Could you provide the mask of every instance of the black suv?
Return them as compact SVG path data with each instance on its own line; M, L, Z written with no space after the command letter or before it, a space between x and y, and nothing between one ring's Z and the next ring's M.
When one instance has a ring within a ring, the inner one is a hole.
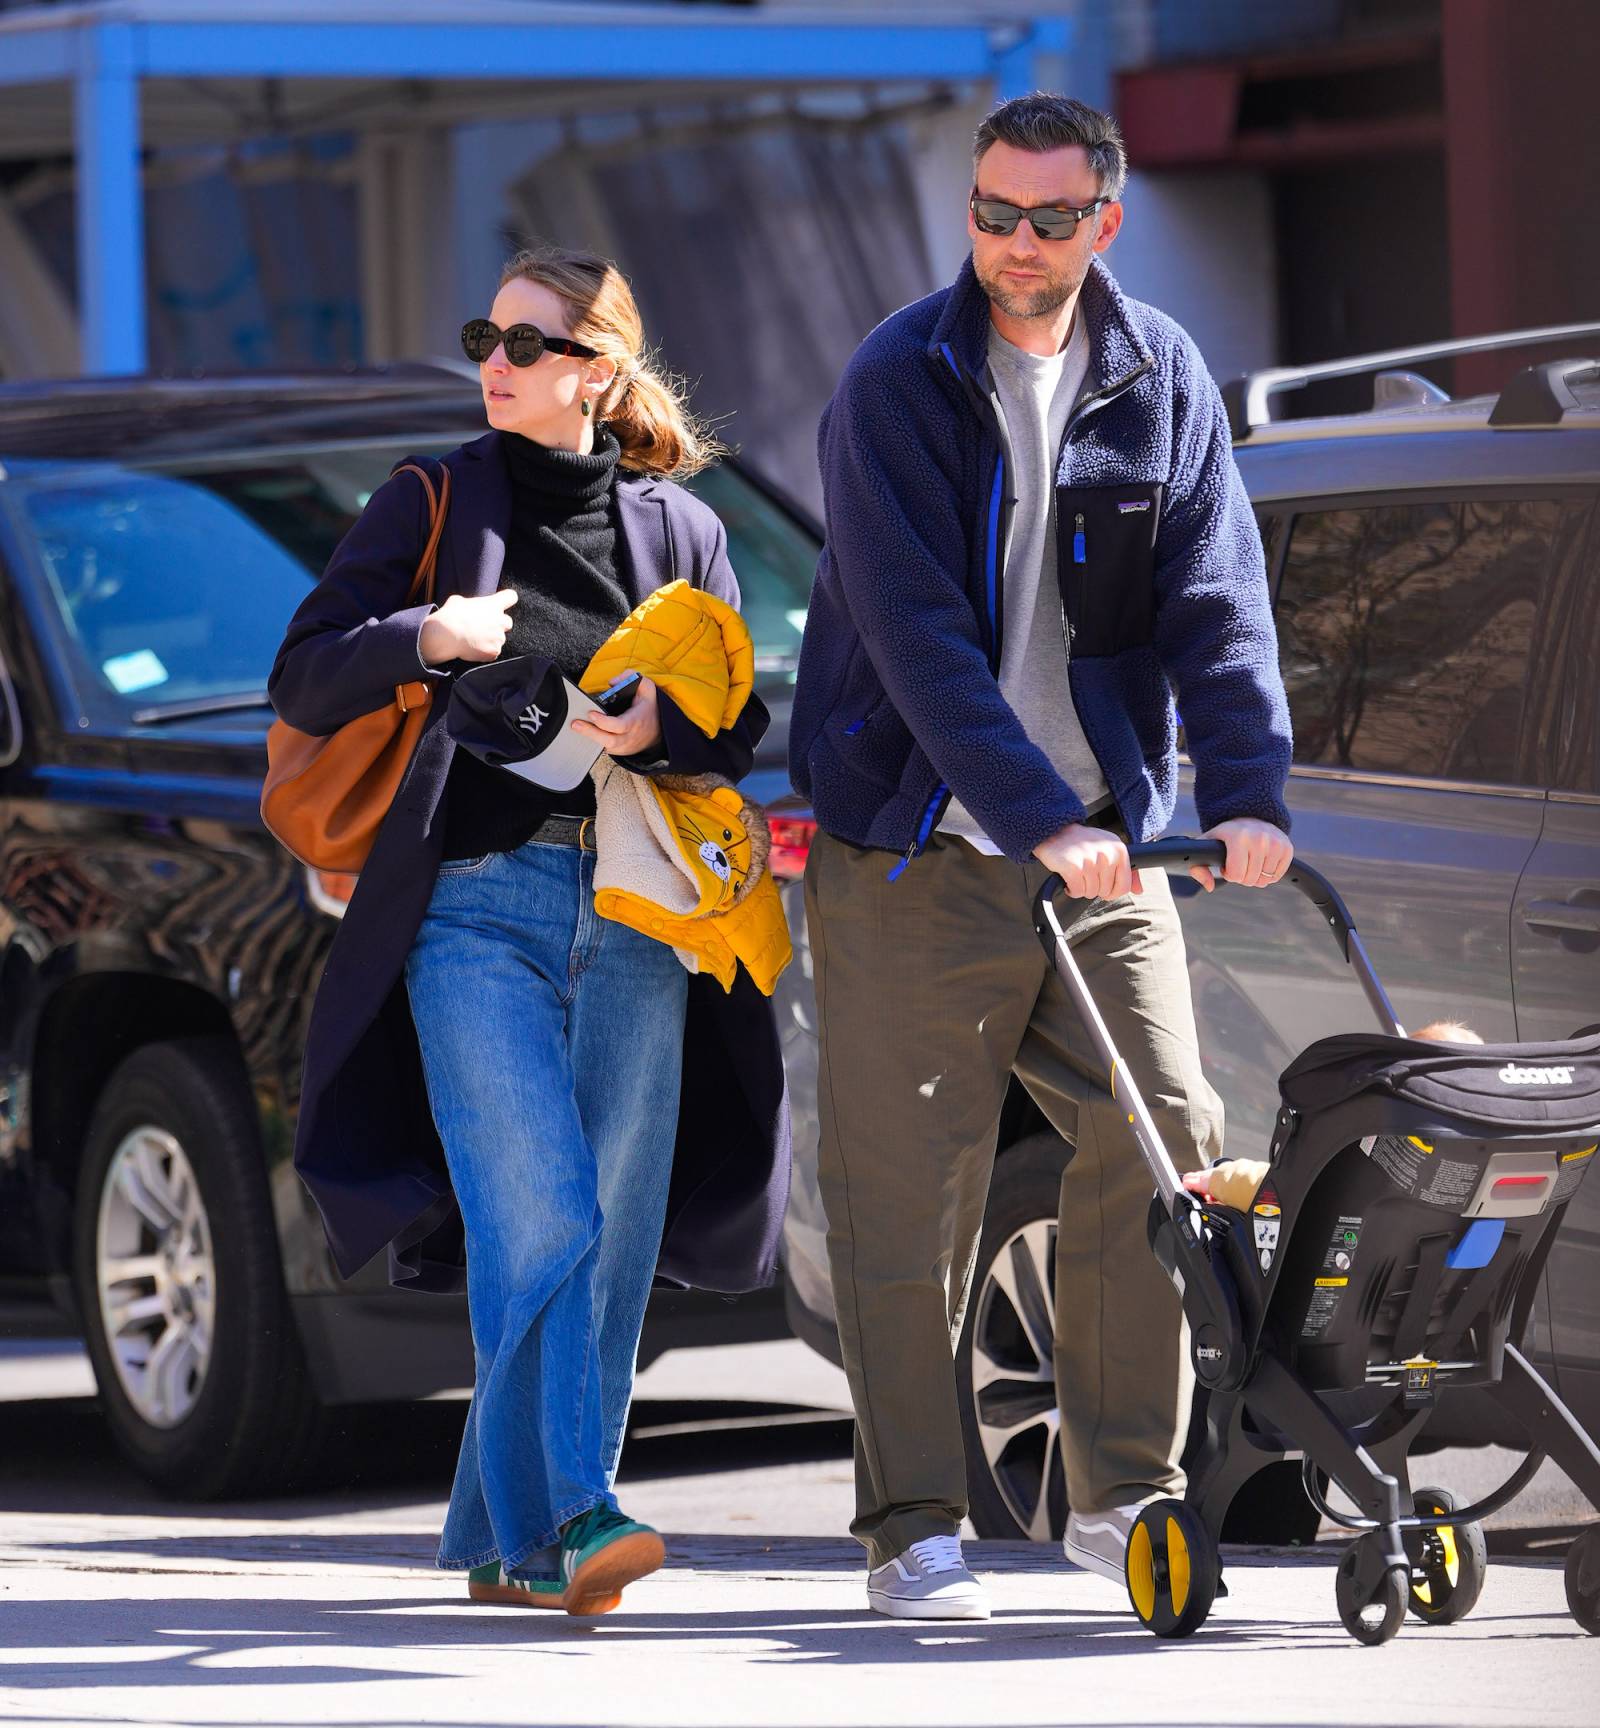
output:
M1408 368L1480 349L1595 342L1600 325L1458 343L1253 376L1228 389L1236 455L1265 540L1296 746L1289 796L1297 848L1342 890L1405 1025L1461 1018L1487 1040L1562 1040L1600 1021L1600 364L1578 359L1523 369L1499 395L1456 400ZM974 1523L983 1536L1059 1537L1065 1517L1049 1333L1059 1175L1071 1151L1016 1084L1006 1104L973 1295L957 1356ZM1313 1039L1374 1024L1351 974L1297 895L1217 893L1178 878L1203 1059L1226 1104L1230 1152L1263 1157L1278 1104L1277 1075ZM1600 1432L1600 1187L1588 1183L1571 1206L1541 1282L1528 1347L1590 1432ZM779 987L795 1119L796 1172L786 1234L791 1320L813 1346L837 1358L816 1163L814 1003L804 954ZM1270 1540L1315 1531L1316 1517L1291 1463L1261 1474L1236 1505L1230 1533ZM1526 1448L1484 1393L1450 1392L1427 1430L1430 1444L1500 1441ZM1372 411L1274 422L1275 394L1361 374L1376 375ZM1187 766L1172 833L1197 832ZM804 939L798 891L790 891L793 930ZM793 810L793 844L806 812Z
M0 388L0 1297L13 1324L52 1307L82 1325L109 1420L123 1449L154 1479L183 1492L236 1494L290 1480L314 1454L328 1405L416 1397L472 1383L465 1301L389 1291L380 1260L350 1284L338 1280L289 1155L309 1002L352 881L302 869L261 828L258 806L269 720L264 682L288 618L371 493L406 452L442 452L483 431L478 390L450 370L419 365L339 376L73 383ZM818 545L814 528L731 461L694 482L726 525L774 725L750 786L764 800L783 792L788 689ZM666 1294L651 1308L644 1359L670 1344L787 1335L778 1295L741 1301Z

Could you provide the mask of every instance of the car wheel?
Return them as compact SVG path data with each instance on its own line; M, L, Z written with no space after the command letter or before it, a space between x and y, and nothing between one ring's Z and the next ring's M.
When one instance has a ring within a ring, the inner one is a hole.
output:
M74 1266L87 1344L115 1442L138 1470L166 1489L198 1499L282 1489L300 1480L317 1449L323 1424L283 1286L278 1245L251 1096L235 1049L225 1038L193 1038L145 1046L123 1060L105 1085L91 1120L76 1197Z
M1071 1149L1055 1134L1041 1133L1020 1142L997 1160L956 1367L967 1462L970 1515L979 1537L1059 1541L1065 1526L1067 1506L1060 1450L1060 1418L1053 1369L1054 1264L1060 1182Z

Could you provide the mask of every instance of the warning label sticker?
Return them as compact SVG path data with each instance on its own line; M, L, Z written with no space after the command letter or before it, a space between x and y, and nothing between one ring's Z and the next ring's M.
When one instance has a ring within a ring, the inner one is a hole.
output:
M1269 1180L1259 1188L1252 1210L1253 1239L1259 1266L1264 1276L1270 1271L1279 1242L1281 1227L1281 1209L1275 1189Z
M1354 1265L1364 1221L1362 1215L1341 1215L1330 1234L1300 1336L1307 1338L1317 1337L1332 1323L1349 1283L1350 1274Z
M1313 1292L1301 1333L1302 1338L1313 1338L1320 1335L1331 1324L1343 1293L1342 1288L1321 1286L1320 1282Z
M1560 1203L1571 1197L1586 1173L1597 1161L1596 1155L1600 1147L1592 1146L1560 1155L1557 1180L1552 1191L1552 1203Z
M1479 1164L1443 1158L1431 1167L1431 1179L1419 1196L1425 1203L1460 1209L1467 1203L1477 1187L1482 1174L1482 1168Z
M1415 1194L1420 1188L1431 1169L1431 1153L1423 1149L1423 1143L1413 1138L1383 1135L1365 1143L1371 1161L1404 1191Z

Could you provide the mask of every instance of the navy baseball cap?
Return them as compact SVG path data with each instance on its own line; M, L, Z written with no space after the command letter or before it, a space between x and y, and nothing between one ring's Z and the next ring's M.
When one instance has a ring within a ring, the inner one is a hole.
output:
M570 721L597 711L597 705L563 677L553 663L541 655L526 655L475 666L454 676L444 725L457 743L493 766L502 767L539 786L558 791L570 791L586 777L601 751L597 742L571 732Z

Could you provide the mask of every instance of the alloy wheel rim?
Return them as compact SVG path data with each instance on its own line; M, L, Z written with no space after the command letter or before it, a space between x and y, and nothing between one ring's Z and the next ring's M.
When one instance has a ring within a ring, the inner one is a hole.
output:
M203 1387L212 1356L215 1318L215 1259L209 1222L194 1172L178 1140L162 1128L142 1126L131 1131L115 1149L102 1186L97 1223L95 1276L103 1334L121 1389L141 1420L160 1430L176 1427L192 1413Z
M1060 1414L1054 1380L1053 1327L1057 1223L1041 1218L1022 1227L1001 1244L978 1289L970 1339L973 1403L986 1468L1011 1517L1028 1539L1045 1542L1061 1536L1066 1512L1060 1443Z

